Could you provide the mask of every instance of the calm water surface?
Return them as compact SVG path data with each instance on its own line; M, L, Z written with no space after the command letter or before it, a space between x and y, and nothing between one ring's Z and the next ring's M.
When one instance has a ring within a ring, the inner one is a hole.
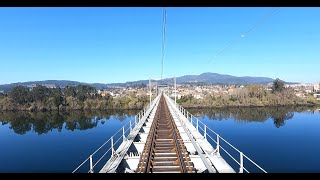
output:
M88 112L78 111L63 113L53 112L47 113L11 112L0 112L0 172L71 172L98 147L108 139L134 116L138 111L92 111ZM190 109L189 111L195 115L209 127L216 131L223 137L269 172L320 172L320 127L320 112L315 108L304 107L292 108L282 108L240 108L218 109Z

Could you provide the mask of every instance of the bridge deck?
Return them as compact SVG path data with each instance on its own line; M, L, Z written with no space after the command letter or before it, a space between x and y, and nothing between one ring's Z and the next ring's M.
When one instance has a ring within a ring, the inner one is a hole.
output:
M178 129L173 119L165 100L163 95L160 100L160 103L156 111L155 120L152 122L144 149L141 155L138 167L136 172L145 173L153 172L154 173L159 172L172 173L189 172L187 173L196 172L190 159L189 155L183 142Z
M235 172L232 168L219 154L215 153L215 149L211 145L192 125L186 118L177 108L172 100L164 94L156 98L148 110L128 136L118 148L113 155L103 167L99 173L126 172L211 172L209 173L221 172L233 173Z

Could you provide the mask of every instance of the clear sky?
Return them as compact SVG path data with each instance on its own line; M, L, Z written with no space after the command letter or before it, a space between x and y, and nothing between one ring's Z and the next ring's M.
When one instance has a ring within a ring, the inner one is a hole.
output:
M161 72L162 8L110 8L0 8L0 84L38 80L73 80L83 82L96 82L103 83L122 82L153 78L160 78ZM240 39L239 43L225 51L214 59L208 62L231 41L239 37L255 25L262 18L274 8L267 7L252 8L168 8L167 9L167 20L166 53L164 61L164 77L180 76L190 74L200 74L204 72L212 72L240 76L262 76L281 79L292 82L320 82L320 8L280 8L266 21L255 28L248 34Z

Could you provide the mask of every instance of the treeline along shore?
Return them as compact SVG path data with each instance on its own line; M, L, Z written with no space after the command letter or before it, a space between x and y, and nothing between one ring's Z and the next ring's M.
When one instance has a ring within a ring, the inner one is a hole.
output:
M10 91L6 94L0 94L0 110L8 110L12 111L16 110L37 111L50 111L57 110L61 111L68 110L76 110L99 109L142 109L149 101L149 96L135 96L134 94L130 94L127 96L114 98L110 95L104 96L99 95L95 88L87 85L67 86L64 88L56 87L58 88L47 88L46 86L38 85L30 90L28 87L22 86L16 86Z
M208 95L201 99L195 99L192 95L186 96L181 97L177 102L181 105L188 108L192 108L211 107L264 107L287 106L311 106L320 105L318 100L311 94L308 94L304 97L300 97L296 96L293 89L289 87L287 88L284 87L284 83L281 79L276 79L273 83L272 90L268 90L262 86L258 85L249 85L235 91L229 94Z
M141 109L149 103L149 98L147 95L143 96L138 96L133 93L120 97L112 97L111 95L101 96L94 87L88 85L68 86L61 88L50 88L40 85L30 88L23 86L17 86L7 93L0 93L0 111L15 111L19 110L30 111L49 111L82 110L86 110L95 109L99 110L108 109ZM293 89L284 87L284 82L278 79L273 82L272 90L266 90L263 86L255 85L249 85L237 91L230 94L223 94L207 95L202 99L196 99L191 95L183 96L176 101L181 105L188 108L195 107L199 108L204 107L255 107L278 106L295 106L306 105L310 106L319 105L319 101L310 94L303 98L295 96Z
M195 99L192 95L186 96L182 96L181 99L177 100L177 103L181 105L186 108L205 108L226 107L268 107L291 106L311 106L320 105L320 102L315 99L312 95L308 95L304 98L298 97L289 89L284 90L281 92L277 92L273 93L265 90L257 86L251 87L246 87L238 94L231 94L233 95L228 94L215 96L207 96L202 99Z

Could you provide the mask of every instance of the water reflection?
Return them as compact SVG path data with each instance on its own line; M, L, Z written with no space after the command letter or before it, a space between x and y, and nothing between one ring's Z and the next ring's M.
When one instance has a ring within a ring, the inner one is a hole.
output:
M294 112L303 112L316 113L320 110L316 107L300 107L269 107L247 108L244 107L240 108L224 108L202 109L188 109L188 111L196 116L203 116L201 117L207 116L209 119L216 120L234 119L234 120L242 123L255 122L264 122L270 118L274 121L274 125L278 128L285 125L285 121L294 118Z
M125 120L129 116L135 115L139 111L135 110L111 110L107 111L80 111L58 112L4 112L0 112L0 122L2 125L9 124L9 128L13 130L16 134L24 134L30 131L33 131L40 135L41 134L45 134L53 130L57 130L60 132L64 129L72 131L77 130L84 130L93 128L98 125L99 121L103 124L113 116L115 118L121 121Z
M99 122L103 124L113 116L115 118L121 121L125 120L128 116L132 116L139 112L136 110L109 110L107 111L79 111L57 112L0 112L0 124L4 125L9 124L9 128L18 134L24 134L30 131L34 131L38 134L45 134L53 130L57 130L60 132L64 129L72 131L77 130L84 130L93 128L97 126ZM189 109L189 111L196 116L206 116L210 119L215 120L233 119L241 123L256 122L264 122L270 118L274 121L274 125L278 128L285 125L285 121L294 118L294 112L300 112L319 113L319 108L314 107L275 107L245 108L225 108L203 109Z

